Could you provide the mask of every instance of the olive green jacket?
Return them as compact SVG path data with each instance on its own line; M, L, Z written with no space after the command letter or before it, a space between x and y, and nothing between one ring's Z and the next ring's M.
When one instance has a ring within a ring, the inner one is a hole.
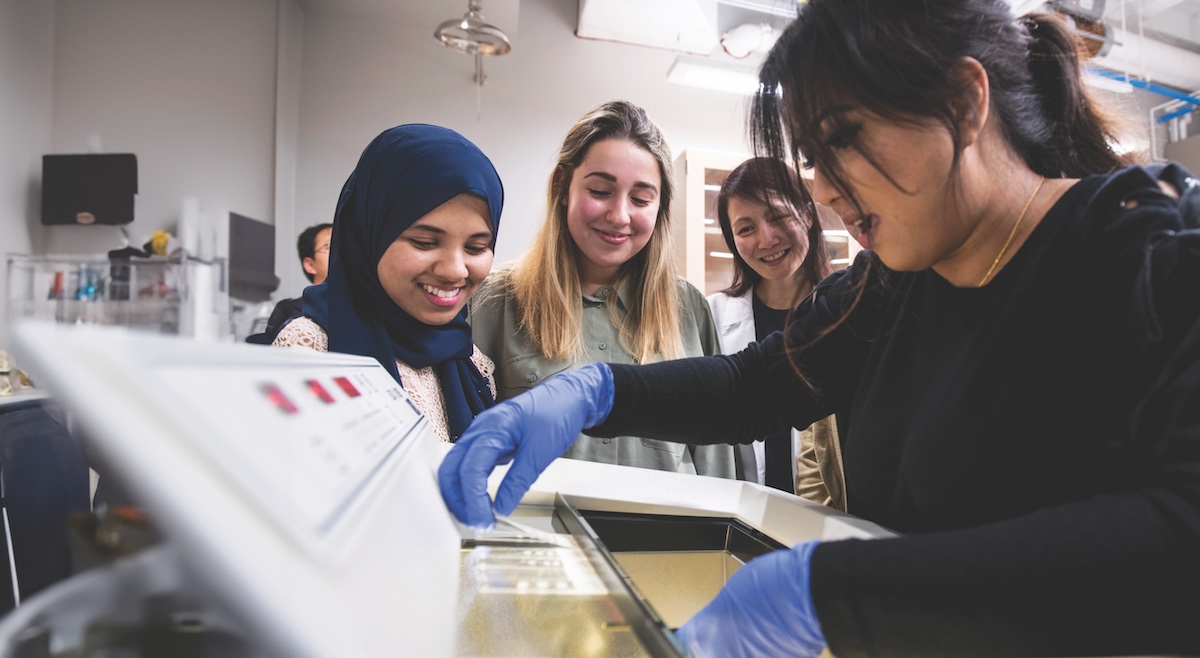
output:
M618 330L610 323L606 305L614 302L623 318L628 290L623 288L614 295L612 289L601 289L594 295L583 295L582 332L587 355L573 361L551 360L535 351L527 334L519 327L515 300L498 277L494 275L487 279L472 299L469 316L474 343L494 362L498 401L511 398L557 374L593 362L633 364L637 361L621 344ZM564 456L583 460L729 478L735 478L734 449L730 444L695 446L630 436L596 438L581 434ZM683 279L679 279L681 308L680 323L685 356L713 355L719 353L719 342L708 304L702 294Z

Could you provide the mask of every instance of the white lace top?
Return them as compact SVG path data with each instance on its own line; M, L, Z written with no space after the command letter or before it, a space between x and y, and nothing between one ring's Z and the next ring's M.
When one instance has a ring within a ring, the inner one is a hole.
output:
M432 366L415 369L397 359L397 367L404 390L414 403L428 418L436 436L443 442L449 442L450 438L444 398L438 378ZM324 352L328 352L328 338L326 332L308 317L298 317L289 322L279 333L273 342L275 346L305 347ZM488 382L493 398L496 394L493 362L475 346L471 360Z

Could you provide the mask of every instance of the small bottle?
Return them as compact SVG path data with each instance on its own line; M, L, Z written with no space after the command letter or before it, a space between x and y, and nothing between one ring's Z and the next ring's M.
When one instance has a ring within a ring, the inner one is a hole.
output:
M64 322L66 312L64 299L65 295L65 273L62 271L56 271L52 285L47 298L53 301L53 306L54 317L57 322Z
M52 285L47 298L51 300L55 300L62 299L63 295L64 277L64 273L61 271L56 271Z
M85 264L80 264L78 269L77 284L75 295L75 299L80 301L88 299L88 286L90 278L89 270Z

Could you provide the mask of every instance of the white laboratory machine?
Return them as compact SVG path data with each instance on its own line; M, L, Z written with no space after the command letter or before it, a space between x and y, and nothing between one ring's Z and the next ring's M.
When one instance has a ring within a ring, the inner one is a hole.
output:
M251 345L193 341L120 329L27 321L14 328L18 357L66 407L96 453L113 469L164 538L150 549L79 573L36 595L0 620L0 656L156 655L293 658L407 656L679 656L684 652L671 632L707 602L742 563L762 553L805 540L887 536L883 528L756 484L559 459L540 477L513 516L501 521L494 532L477 533L457 524L444 506L436 482L436 467L446 450L398 384L371 358ZM491 479L493 493L503 467Z

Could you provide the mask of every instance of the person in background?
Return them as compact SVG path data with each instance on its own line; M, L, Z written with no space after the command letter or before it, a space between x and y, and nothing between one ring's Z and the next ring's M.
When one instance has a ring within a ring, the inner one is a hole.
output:
M717 219L727 247L733 256L733 279L729 288L708 297L724 354L732 354L774 332L783 330L788 315L833 268L815 207L801 190L802 180L782 161L752 157L732 170L721 185L717 200ZM840 452L835 417L829 416L802 430L787 428L739 449L743 454L742 463L752 465L745 478L846 511Z
M489 159L470 141L450 129L422 124L407 124L384 131L367 146L341 192L333 225L333 237L327 279L304 290L302 315L285 325L273 343L278 346L295 346L374 357L387 369L429 421L441 441L455 441L478 413L495 403L494 364L473 345L464 307L490 271L503 201L502 183Z
M297 240L297 251L304 273L312 285L320 285L328 275L329 257L332 234L332 223L320 223L308 227L299 236Z
M836 211L866 249L849 268L824 279L782 332L732 355L642 365L593 364L557 378L482 415L442 462L439 482L450 510L470 525L488 525L494 517L485 479L497 462L513 461L496 493L495 513L509 514L538 473L585 428L593 437L632 433L668 440L743 441L838 413L848 505L855 515L901 533L885 539L809 541L753 559L732 576L717 597L678 630L678 637L693 656L817 656L826 646L836 656L1029 656L1200 655L1200 332L1200 188L1179 165L1150 168L1129 165L1112 147L1117 137L1082 83L1079 38L1061 16L1040 13L1014 18L1005 0L808 0L765 60L749 116L757 155L803 155L814 170L813 198Z
M548 183L547 216L530 249L512 269L499 271L490 277L471 306L470 320L478 347L497 364L498 399L509 399L571 369L596 361L639 363L718 353L718 339L707 304L699 291L674 274L669 218L673 190L670 150L660 131L639 106L615 100L590 109L567 133ZM670 471L732 478L735 474L733 446L692 446L629 435L599 439L580 435L564 456L571 458Z
M332 223L320 223L310 226L302 231L297 240L298 257L306 277L314 286L322 283L327 276L330 246L332 235ZM302 314L302 297L283 299L277 303L267 321L266 327L262 333L249 336L247 342L259 344L271 344L280 330L286 323Z

